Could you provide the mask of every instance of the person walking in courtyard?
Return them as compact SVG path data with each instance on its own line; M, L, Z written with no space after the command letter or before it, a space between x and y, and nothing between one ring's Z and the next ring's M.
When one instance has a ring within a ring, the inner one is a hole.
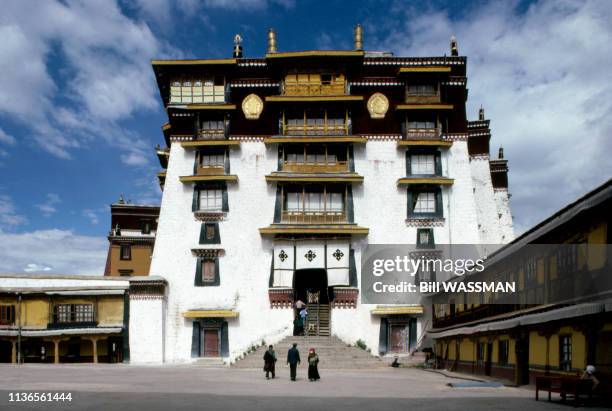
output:
M269 345L268 349L265 353L263 358L264 360L264 368L266 379L269 379L269 374L271 374L272 378L275 379L275 364L277 360L275 352L272 345Z
M308 376L310 382L320 380L320 376L318 370L319 357L316 353L314 348L310 348L308 358Z
M296 381L296 375L297 367L300 363L300 357L299 352L297 348L297 343L293 343L293 347L288 350L287 363L290 368L290 373L291 381Z

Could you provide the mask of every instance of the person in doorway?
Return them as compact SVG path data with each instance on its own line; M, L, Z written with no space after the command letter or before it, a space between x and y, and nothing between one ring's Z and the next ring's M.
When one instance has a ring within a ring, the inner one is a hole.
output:
M302 330L305 330L307 326L307 317L308 315L307 308L305 305L301 310L299 314L302 324ZM304 334L304 333L305 332L301 333Z
M300 363L300 357L299 352L297 348L297 343L293 343L292 348L288 349L287 362L290 368L290 373L291 381L296 381L296 375L297 367Z
M295 304L295 308L299 311L307 305L302 301L298 299L296 303Z
M275 352L272 345L269 345L268 349L265 353L263 358L264 360L264 368L266 379L270 379L269 378L270 373L273 380L275 377L275 364L277 360Z
M320 376L318 370L319 357L316 353L314 348L310 348L308 358L308 377L311 382L319 380Z

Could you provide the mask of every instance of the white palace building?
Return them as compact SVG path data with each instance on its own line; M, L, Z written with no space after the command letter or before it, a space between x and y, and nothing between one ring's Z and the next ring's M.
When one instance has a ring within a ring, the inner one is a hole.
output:
M414 351L429 322L430 307L361 304L360 295L361 258L367 244L504 244L513 239L513 224L508 202L507 163L502 154L495 160L489 158L490 129L482 109L477 122L466 119L466 57L460 56L453 38L449 57L397 57L390 53L363 51L361 26L356 26L354 50L279 52L274 31L268 32L268 50L264 58L245 58L237 35L233 58L198 60L155 60L152 64L169 121L163 127L167 148L157 148L164 171L158 174L163 193L149 275L168 281L164 296L147 298L142 296L130 301L130 362L191 362L204 356L233 362L253 345L275 343L294 333L295 301L308 302L309 318L304 328L307 335L334 336L351 345L362 339L374 355Z

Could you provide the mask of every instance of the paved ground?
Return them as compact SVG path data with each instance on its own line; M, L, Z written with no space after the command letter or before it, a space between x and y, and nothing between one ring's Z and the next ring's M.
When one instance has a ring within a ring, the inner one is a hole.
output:
M137 409L156 410L282 410L286 411L315 410L439 410L570 410L568 406L543 401L535 402L532 391L519 388L450 388L447 383L454 380L439 374L415 369L392 369L344 371L328 370L322 373L322 381L310 383L304 374L298 374L298 382L290 382L288 368L278 367L277 379L267 381L260 370L182 366L155 367L120 365L44 365L0 366L0 409L22 410L33 409L95 410L99 409L116 411ZM72 392L72 403L21 403L9 402L9 392Z

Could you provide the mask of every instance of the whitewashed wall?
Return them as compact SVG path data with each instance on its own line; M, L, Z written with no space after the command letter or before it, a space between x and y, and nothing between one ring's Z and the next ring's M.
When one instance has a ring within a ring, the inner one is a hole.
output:
M151 297L147 297L136 295L130 296L130 317L129 328L130 350L130 363L161 363L164 361L165 319L164 306L165 304L162 296Z
M474 188L474 198L477 206L476 209L478 217L478 224L481 243L486 244L502 244L502 235L500 229L497 208L494 195L488 156L473 156L470 163Z
M192 321L183 317L182 312L192 309L232 309L239 312L239 318L229 320L229 361L233 361L252 346L262 342L274 343L292 332L292 309L270 309L268 290L273 244L269 238L260 236L258 229L273 223L276 185L265 181L265 175L277 169L277 146L266 147L262 142L241 142L240 147L230 149L230 172L239 176L238 184L228 183L229 212L226 219L219 224L221 244L212 246L225 249L225 255L220 258L220 287L194 287L196 260L190 249L202 247L198 244L201 222L195 220L192 210L193 185L179 182L179 176L193 174L194 150L184 150L178 143L172 144L150 274L162 276L168 280L166 319L165 360L171 362L191 362ZM415 244L416 228L406 224L407 206L406 187L397 187L397 179L406 176L405 149L398 149L396 141L370 141L354 146L356 172L364 176L364 184L353 184L355 223L370 229L369 236L352 239L359 278L362 253L367 244ZM465 141L456 141L451 148L442 150L443 175L455 179L454 185L442 188L445 223L433 229L436 243L443 244L452 242L477 243L481 241L474 192L474 180ZM332 309L331 325L333 334L350 343L362 339L377 354L380 318L371 316L370 310L375 306L358 304L357 309ZM419 339L424 325L420 318L417 327ZM131 337L136 339L143 330L135 328Z

